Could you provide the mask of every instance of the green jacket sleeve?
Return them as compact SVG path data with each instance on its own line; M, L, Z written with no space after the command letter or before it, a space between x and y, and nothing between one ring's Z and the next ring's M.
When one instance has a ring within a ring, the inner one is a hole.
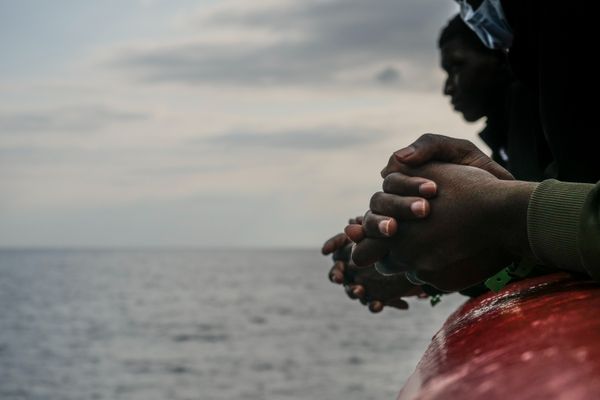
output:
M568 270L585 271L596 280L600 280L600 182L595 185L591 184L562 182L552 179L541 182L531 196L528 208L527 223L529 241L531 249L538 260L542 264Z

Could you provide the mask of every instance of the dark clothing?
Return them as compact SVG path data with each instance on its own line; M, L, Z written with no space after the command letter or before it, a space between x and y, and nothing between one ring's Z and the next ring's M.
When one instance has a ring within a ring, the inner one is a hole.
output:
M499 106L501 112L495 115L487 116L486 126L478 135L482 140L492 151L491 158L503 167L508 169L507 139L508 125L508 113L505 107Z
M514 41L509 53L510 65L517 79L533 97L533 107L537 112L544 137L553 160L546 168L546 176L565 181L594 182L600 180L600 156L596 140L597 135L595 102L589 101L598 95L598 73L590 68L593 64L589 59L597 46L595 42L598 35L588 33L586 29L597 26L596 15L580 3L570 6L563 2L536 0L502 1L507 18L514 32ZM542 145L534 138L537 147Z
M538 260L545 265L563 269L588 272L590 276L596 280L600 280L600 183L595 184L561 182L550 179L539 184L532 195L529 206L527 223L529 240L531 249Z
M508 93L508 109L509 121L508 125L506 151L508 158L507 168L518 180L531 181L540 181L546 178L553 177L554 173L551 166L553 159L541 125L537 107L538 101L537 97L532 91L519 81L515 81L510 87Z
M501 148L506 152L509 162L504 164L518 180L538 181L548 178L555 178L562 181L595 183L600 180L600 155L598 151L595 102L590 100L597 97L600 85L597 71L591 71L591 53L596 47L597 33L591 34L585 30L597 25L596 16L579 3L570 7L563 2L537 0L505 1L501 2L514 34L513 44L509 51L509 62L516 81L509 89L507 99L508 128L504 141L498 134L492 135L484 130L480 136L491 146L496 160ZM540 263L548 266L577 270L583 266L595 279L600 279L598 240L600 239L600 206L600 184L592 191L592 185L562 183L554 181L545 181L536 191L528 212L528 231L532 249Z
M542 130L537 109L537 97L525 85L515 80L506 90L506 104L498 104L498 113L488 116L485 129L479 133L480 138L492 149L492 159L510 171L518 180L533 181L539 181L554 176L552 170L548 170L548 166L552 163L552 157Z

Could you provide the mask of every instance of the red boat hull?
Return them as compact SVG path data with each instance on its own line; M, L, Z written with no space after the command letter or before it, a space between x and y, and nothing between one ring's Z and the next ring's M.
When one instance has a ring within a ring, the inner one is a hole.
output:
M490 293L468 301L450 316L440 331L436 334L414 372L398 396L398 400L471 399L512 399L543 400L554 399L577 400L600 399L600 284L591 281L575 279L565 272L516 282L498 293Z

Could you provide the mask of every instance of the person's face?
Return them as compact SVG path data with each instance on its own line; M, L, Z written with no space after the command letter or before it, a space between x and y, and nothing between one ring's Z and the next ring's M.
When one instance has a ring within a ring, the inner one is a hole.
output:
M473 122L494 111L490 108L497 106L499 96L502 96L502 85L506 85L506 73L499 59L493 53L485 54L485 50L474 50L464 43L459 37L446 43L441 49L441 65L448 75L444 87L444 94L450 96L452 105L456 111L461 112L466 121Z

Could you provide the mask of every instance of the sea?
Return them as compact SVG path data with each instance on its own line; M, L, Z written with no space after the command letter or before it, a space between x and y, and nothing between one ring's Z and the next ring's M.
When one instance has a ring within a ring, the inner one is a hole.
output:
M38 249L0 249L0 400L199 400L268 399L344 400L394 399L445 318L466 299L456 295L447 296L434 308L425 300L411 299L409 311L387 309L379 314L371 314L361 303L348 299L342 288L329 282L326 275L332 263L316 249L293 250L104 249L100 250Z

